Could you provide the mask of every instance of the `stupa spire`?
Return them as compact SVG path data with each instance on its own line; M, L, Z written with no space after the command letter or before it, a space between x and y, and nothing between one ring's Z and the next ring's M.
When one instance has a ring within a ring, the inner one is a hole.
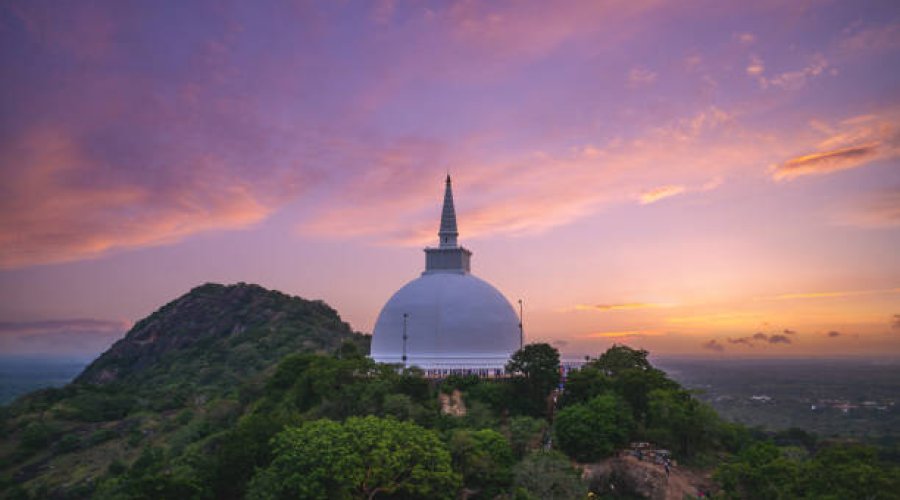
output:
M438 235L439 236L440 248L453 248L457 247L457 240L458 234L455 210L453 199L451 181L450 175L448 173L446 180L444 197L440 227Z
M452 192L451 180L448 173L446 180L440 227L438 234L439 238L439 247L425 248L426 258L426 274L436 272L448 272L465 274L470 272L470 265L471 251L458 245L457 239L458 235L455 210Z

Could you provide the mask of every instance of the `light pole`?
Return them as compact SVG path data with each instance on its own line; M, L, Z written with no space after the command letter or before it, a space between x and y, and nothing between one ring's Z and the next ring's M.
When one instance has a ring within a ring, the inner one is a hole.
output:
M405 369L407 366L407 341L408 337L407 332L407 322L408 314L403 312L403 334L402 338L403 342L402 361Z
M519 313L520 345L520 349L522 349L524 345L524 339L523 316L523 300L519 298L518 302L519 306Z

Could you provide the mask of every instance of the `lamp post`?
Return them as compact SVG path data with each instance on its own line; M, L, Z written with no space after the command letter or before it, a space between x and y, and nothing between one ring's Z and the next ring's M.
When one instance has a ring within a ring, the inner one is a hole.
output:
M407 332L407 322L408 314L403 312L403 333L402 337L403 343L402 359L404 368L408 367L407 366L407 341L408 337Z
M519 306L519 313L520 345L520 349L522 349L524 345L524 339L523 316L523 300L519 298L518 302Z

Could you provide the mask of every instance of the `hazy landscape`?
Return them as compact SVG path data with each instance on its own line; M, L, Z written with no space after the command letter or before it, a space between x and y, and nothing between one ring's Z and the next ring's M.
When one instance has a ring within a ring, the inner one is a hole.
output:
M662 357L654 361L675 379L696 392L699 398L709 403L726 419L752 426L760 426L770 430L800 428L824 437L837 436L851 436L875 440L889 438L894 443L900 436L900 409L897 405L900 394L900 362L892 359L853 358L835 359L727 359L720 360L673 358Z
M88 361L80 359L1 356L0 361L0 405L6 405L13 401L16 397L38 389L49 387L60 387L72 381L87 365Z

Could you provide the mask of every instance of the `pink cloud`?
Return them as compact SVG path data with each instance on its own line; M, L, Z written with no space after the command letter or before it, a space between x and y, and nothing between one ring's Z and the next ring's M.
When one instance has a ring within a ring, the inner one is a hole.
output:
M770 152L747 140L756 134L740 129L733 113L711 106L659 125L655 123L641 136L628 140L614 139L605 144L595 144L553 153L512 151L493 161L481 162L479 142L461 144L452 149L440 143L406 140L384 147L373 149L366 154L375 160L367 166L375 174L361 174L358 179L351 179L330 197L334 202L321 207L299 226L302 233L338 238L374 235L382 243L428 244L433 238L444 169L423 167L427 165L446 165L453 177L461 231L466 238L485 234L517 234L534 233L565 224L632 199L629 193L645 193L647 202L680 193L709 191L720 185L723 172L766 163L761 159ZM660 182L673 181L658 192ZM767 139L757 137L756 144ZM388 157L402 160L386 161Z
M7 158L16 168L6 170L2 176L4 184L0 212L0 267L9 268L38 264L62 262L100 256L117 249L141 247L174 242L197 232L246 227L265 218L279 198L269 190L264 194L243 180L235 177L221 167L217 158L210 156L186 159L186 170L180 171L178 181L167 185L155 185L106 178L101 182L82 182L83 178L95 175L93 161L67 136L52 130L41 130L34 133L21 141L14 158Z

